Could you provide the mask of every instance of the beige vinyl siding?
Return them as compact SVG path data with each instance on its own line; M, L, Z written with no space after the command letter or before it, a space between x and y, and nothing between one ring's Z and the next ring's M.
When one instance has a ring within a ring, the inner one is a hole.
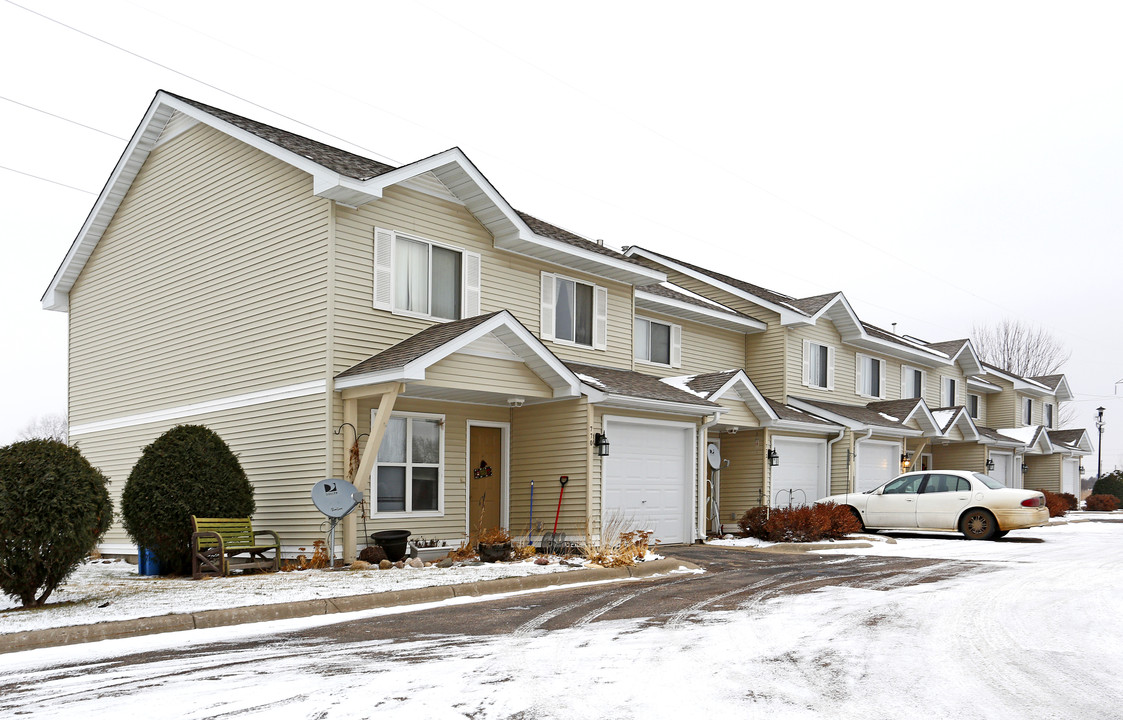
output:
M69 294L69 411L74 425L323 378L325 345L327 202L312 196L311 177L204 125L197 125L151 153Z
M1063 456L1058 453L1046 456L1037 456L1029 455L1025 456L1025 462L1028 467L1028 472L1023 477L1023 487L1028 490L1043 490L1056 493L1062 492L1062 464Z
M788 393L795 396L841 403L864 404L870 399L859 397L855 391L855 357L853 349L843 346L840 335L830 321L820 320L817 325L790 329L787 335L786 369ZM833 390L810 386L804 383L803 368L804 340L821 345L825 345L834 349L834 379Z
M1002 387L1002 392L987 395L987 422L985 426L994 428L1015 427L1017 423L1017 416L1019 408L1017 404L1017 394L1013 389L1012 383L991 375L986 378L991 383Z
M830 446L828 442L830 449L830 494L836 494L851 492L851 470L853 454L854 433L849 429L845 429L842 439ZM829 439L834 440L838 435Z
M988 421L988 400L992 396L979 392L966 391L970 395L975 395L979 398L978 409L978 417L972 419L977 426L989 427L993 427Z
M420 413L444 416L444 461L442 471L444 494L443 515L435 517L418 514L393 513L380 516L375 509L375 495L373 485L369 484L367 493L369 518L364 522L361 516L357 522L357 547L361 548L370 544L368 533L390 529L409 529L413 535L459 542L464 537L467 524L466 508L467 486L467 456L468 420L499 422L510 422L510 410L505 407L452 403L399 397L394 406L394 412ZM379 398L358 401L359 433L369 433L372 413L378 406Z
M759 427L761 422L749 409L745 402L731 393L717 401L726 411L721 416L721 424L727 426L735 426L739 429Z
M463 206L400 186L386 189L383 198L356 209L336 207L337 296L335 328L336 343L335 368L339 372L419 332L437 321L400 315L373 308L373 231L375 227L398 231L481 255L482 290L481 314L507 309L536 336L540 331L541 272L552 272L608 289L607 350L601 351L549 341L548 347L562 359L628 368L632 365L632 286L575 272L494 248L492 236Z
M960 470L974 472L985 472L985 463L987 456L986 446L975 443L962 443L946 445L932 445L929 450L932 454L933 470Z
M735 524L748 509L761 506L763 502L765 457L767 450L764 430L743 430L734 435L724 433L719 436L721 457L729 462L729 467L721 470L720 478L721 484L720 502L721 522L726 525Z
M683 274L654 263L648 263L653 267L657 267L666 273L669 281L686 289L749 315L765 323L768 328L763 332L744 335L745 355L743 367L753 382L764 395L780 400L785 400L785 382L784 369L786 328L780 325L778 313Z
M587 423L587 400L582 398L526 406L513 410L511 452L511 506L510 521L512 534L524 537L532 527L535 539L552 531L561 491L560 476L567 475L569 479L564 491L558 529L570 536L585 536L588 483L587 463L588 449L591 437ZM534 480L533 523L531 518L530 484Z
M117 513L115 521L102 545L134 545L122 527L120 519L120 498L129 474L145 447L176 424L203 424L218 433L236 455L255 489L255 525L279 532L286 550L302 546L311 547L311 541L325 537L319 530L323 517L312 504L309 493L313 484L323 478L325 451L322 418L324 397L320 394L154 423L77 435L71 440L92 463L110 478L109 490Z
M526 397L553 398L553 389L539 378L525 363L519 361L488 358L457 353L443 359L426 370L426 380L412 383L412 385L443 387L474 391L513 394Z
M675 368L635 360L634 370L659 377L667 377L708 373L720 370L740 369L744 367L745 353L744 334L644 310L636 310L637 316L669 324L681 325L681 367Z

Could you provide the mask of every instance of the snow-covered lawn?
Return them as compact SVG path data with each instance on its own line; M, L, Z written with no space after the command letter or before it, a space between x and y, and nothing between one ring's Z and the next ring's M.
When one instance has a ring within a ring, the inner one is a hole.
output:
M1118 630L1123 608L1123 523L1088 522L1017 531L1000 543L972 542L944 537L904 537L866 549L822 551L838 563L852 563L857 554L968 560L969 570L944 580L868 588L826 587L815 592L744 601L740 608L697 613L694 623L653 623L643 620L595 621L566 630L529 632L497 637L434 637L405 642L371 641L269 643L275 633L339 621L361 624L364 618L420 609L402 608L132 639L0 655L0 672L36 679L20 709L30 718L168 716L253 718L708 718L981 718L986 719L1119 718L1123 704L1123 639ZM254 640L250 649L188 656L159 654L146 665L117 664L111 659L129 653L195 646L232 638ZM78 666L57 674L47 668L64 661ZM222 660L222 682L214 682L213 665ZM448 602L469 606L473 597Z
M64 585L54 592L43 608L23 609L12 598L0 597L0 634L48 628L226 608L329 598L444 585L460 584L499 578L569 571L581 565L580 559L569 560L570 565L561 564L555 556L550 565L535 565L532 561L438 568L343 571L310 570L294 572L241 575L195 581L189 578L162 578L137 575L137 566L120 561L91 561L80 566Z

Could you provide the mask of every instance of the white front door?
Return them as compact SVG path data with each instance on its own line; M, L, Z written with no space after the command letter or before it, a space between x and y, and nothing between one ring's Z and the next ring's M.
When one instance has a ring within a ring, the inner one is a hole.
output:
M605 433L610 439L610 455L605 459L603 485L603 522L610 523L615 516L623 522L625 530L650 530L661 544L690 542L693 499L692 488L694 475L692 446L695 435L693 426L605 418Z
M855 488L857 492L863 492L876 488L900 474L900 458L901 452L900 445L895 442L873 441L863 441L858 446L858 470Z
M773 437L772 446L778 456L778 465L771 468L771 499L773 507L784 507L802 505L809 505L828 494L826 486L826 441L807 438L781 437Z
M994 469L987 473L991 477L1009 487L1014 487L1013 482L1013 465L1012 454L991 452L990 457L994 464Z

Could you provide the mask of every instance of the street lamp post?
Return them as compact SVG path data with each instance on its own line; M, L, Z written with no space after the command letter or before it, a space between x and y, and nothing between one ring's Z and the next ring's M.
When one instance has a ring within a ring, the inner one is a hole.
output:
M1098 456L1097 463L1097 482L1102 476L1102 440L1105 424L1103 418L1105 408L1101 406L1097 408L1096 425L1098 432L1098 437L1097 452Z

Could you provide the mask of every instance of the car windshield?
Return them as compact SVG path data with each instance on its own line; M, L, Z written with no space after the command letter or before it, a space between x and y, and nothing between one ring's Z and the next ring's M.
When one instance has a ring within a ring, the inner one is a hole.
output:
M1006 487L1003 483L987 475L980 473L973 473L974 477L991 489L1001 489Z

